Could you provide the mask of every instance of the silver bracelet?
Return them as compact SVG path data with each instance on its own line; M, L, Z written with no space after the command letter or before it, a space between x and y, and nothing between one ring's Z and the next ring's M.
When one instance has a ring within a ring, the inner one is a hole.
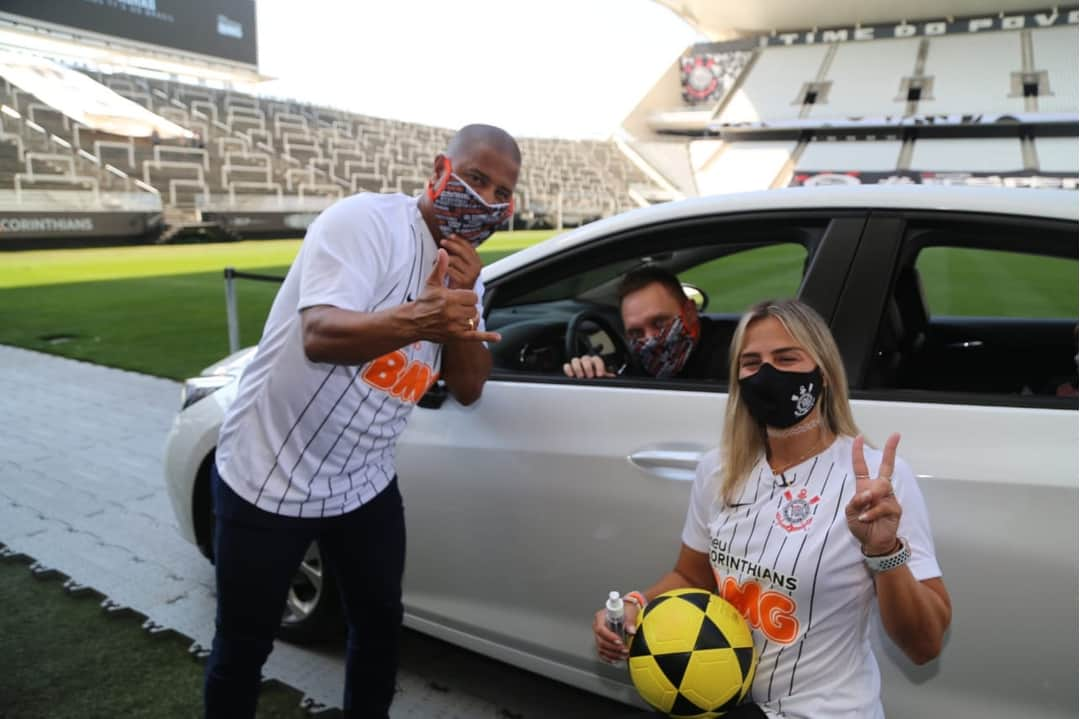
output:
M896 551L890 554L882 556L863 556L864 561L872 572L877 573L886 572L904 565L910 560L911 556L910 548L906 540L898 537L900 548Z

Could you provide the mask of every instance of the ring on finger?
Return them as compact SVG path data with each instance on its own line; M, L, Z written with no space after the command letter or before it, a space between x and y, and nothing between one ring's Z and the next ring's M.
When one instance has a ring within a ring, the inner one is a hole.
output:
M469 330L471 331L475 329L475 322L473 318L468 318L467 321Z
M870 475L868 474L856 474L855 477L858 480L868 480L870 479Z

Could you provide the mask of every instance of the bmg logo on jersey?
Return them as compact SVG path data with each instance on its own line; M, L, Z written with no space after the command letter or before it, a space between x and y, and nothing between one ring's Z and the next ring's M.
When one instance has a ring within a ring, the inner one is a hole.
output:
M812 523L815 505L820 502L820 496L815 495L810 497L807 489L803 488L799 490L798 494L793 494L790 489L785 491L783 495L785 502L777 512L775 518L778 525L789 533L806 529Z
M362 374L363 381L372 386L388 393L392 396L406 402L415 404L437 380L438 376L429 365L416 361L409 362L405 352L398 350L371 361Z
M797 602L789 595L797 590L798 578L791 574L782 574L773 567L765 566L730 553L728 543L714 535L711 540L710 559L719 594L736 608L745 617L752 628L759 629L769 640L786 645L794 642L799 633L800 622L797 617Z

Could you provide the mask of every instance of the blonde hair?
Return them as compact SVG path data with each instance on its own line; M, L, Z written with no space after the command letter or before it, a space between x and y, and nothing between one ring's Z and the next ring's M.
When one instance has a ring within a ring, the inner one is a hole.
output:
M729 394L721 443L723 462L720 485L722 499L729 504L735 502L738 494L754 466L767 449L765 429L754 420L742 400L739 382L739 358L744 346L747 329L753 323L771 316L779 321L799 346L809 354L822 374L823 384L819 405L825 430L833 434L853 437L860 434L851 412L846 375L837 345L828 327L819 314L806 304L794 299L762 301L750 307L738 323L731 342L729 379Z

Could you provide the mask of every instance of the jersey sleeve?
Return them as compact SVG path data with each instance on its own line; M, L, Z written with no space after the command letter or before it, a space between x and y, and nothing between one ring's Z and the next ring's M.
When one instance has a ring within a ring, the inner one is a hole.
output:
M713 450L703 456L697 466L694 480L691 489L689 504L682 534L682 543L696 551L706 553L709 549L709 512L715 501L718 489L714 479L719 468L719 450Z
M943 576L936 556L926 504L913 472L908 464L898 456L893 477L893 488L902 511L898 532L898 536L907 539L912 555L908 565L914 577L919 581Z
M309 228L299 257L301 277L297 311L317 305L329 305L352 311L370 311L376 301L375 292L379 280L388 270L391 239L383 223L371 209L355 201L346 200L335 204L323 212Z

